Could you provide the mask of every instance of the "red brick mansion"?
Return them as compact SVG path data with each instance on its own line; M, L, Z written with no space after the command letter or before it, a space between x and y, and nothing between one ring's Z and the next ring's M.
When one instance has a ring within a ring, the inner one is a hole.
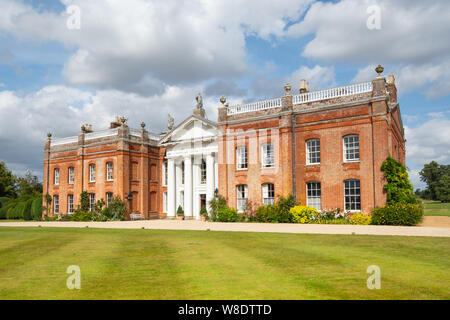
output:
M386 204L386 196L383 191L384 179L380 167L388 155L405 164L405 139L394 78L391 74L386 82L380 67L376 70L379 74L373 81L317 91L309 91L307 82L302 79L299 93L293 94L290 86L286 84L284 96L277 98L232 106L228 105L225 98L220 99L217 122L206 119L201 96L197 96L197 104L192 115L176 126L169 117L168 131L160 134L148 133L143 122L140 129L129 128L125 118L117 118L107 130L95 131L88 125L83 125L79 136L55 139L49 135L44 152L44 192L52 197L53 214L71 214L79 202L80 193L85 190L89 193L91 204L101 198L108 202L116 195L127 201L129 213L137 212L148 218L175 217L178 206L183 207L185 219L200 219L199 210L218 192L227 198L228 205L242 211L248 200L257 205L273 203L278 195L294 195L298 202L312 206L320 210L339 208L349 211L370 212L374 207Z

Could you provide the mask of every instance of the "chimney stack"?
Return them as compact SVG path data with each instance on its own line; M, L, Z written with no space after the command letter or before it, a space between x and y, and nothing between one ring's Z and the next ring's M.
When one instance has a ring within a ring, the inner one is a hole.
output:
M300 93L304 93L309 92L309 85L307 81L302 79L300 82Z

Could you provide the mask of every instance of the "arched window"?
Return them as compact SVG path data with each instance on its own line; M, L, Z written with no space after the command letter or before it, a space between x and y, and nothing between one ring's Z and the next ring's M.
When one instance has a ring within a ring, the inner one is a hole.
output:
M321 209L321 183L319 182L308 182L307 185L307 206L313 207L320 211Z
M54 171L54 183L55 185L59 185L60 175L60 170L59 168L55 168Z
M236 168L239 170L247 169L248 166L247 161L247 147L245 146L238 146L236 149Z
M113 173L113 162L107 162L106 165L106 173L107 181L113 181L114 176Z
M74 167L69 167L68 170L68 183L70 184L74 184Z
M273 144L271 143L266 143L261 146L261 164L263 168L269 168L274 167L274 151Z
M237 208L238 212L244 212L245 209L247 205L248 196L248 192L247 185L237 185Z
M359 135L347 135L349 136L344 136L343 141L343 148L344 162L348 162L359 161L360 159L359 139Z
M360 180L347 180L345 181L344 182L344 190L345 200L344 198L345 206L345 210L348 211L360 211L361 209L361 199L360 184Z
M318 139L311 139L306 141L306 163L309 164L320 164L320 140Z
M95 182L95 164L90 164L89 167L89 182Z
M270 183L266 183L262 185L263 205L273 204L275 199L275 197L274 184Z

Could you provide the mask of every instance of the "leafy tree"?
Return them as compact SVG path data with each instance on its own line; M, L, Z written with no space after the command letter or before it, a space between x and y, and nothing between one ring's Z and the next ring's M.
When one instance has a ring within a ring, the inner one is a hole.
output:
M16 185L15 186L16 181L16 178L8 168L4 162L0 162L0 197L15 197L16 195L16 189L15 191Z
M214 198L209 201L210 215L212 221L215 221L217 217L219 209L221 209L227 207L227 201L225 197L216 192L214 196Z
M120 197L121 196L114 196L112 200L107 208L110 214L110 219L113 220L122 220L127 210L127 206L126 202L122 201Z
M32 175L31 171L27 170L24 177L21 177L17 178L17 191L19 198L20 196L29 195L36 195L40 193L42 193L43 188L37 177L38 176Z
M426 190L429 194L429 199L434 200L439 200L445 202L449 201L449 197L450 189L448 180L450 175L450 165L441 165L435 161L433 161L428 164L425 164L423 169L419 173L421 181L425 182L428 185Z
M450 174L446 173L439 178L438 184L435 189L437 198L439 200L442 202L450 202Z
M382 164L381 169L384 173L384 176L387 182L384 186L384 190L387 194L387 204L404 203L416 203L417 201L413 194L413 187L409 180L408 175L406 168L403 164L388 156L386 160Z
M89 212L90 210L90 206L89 195L87 191L83 191L80 195L80 210L84 212Z

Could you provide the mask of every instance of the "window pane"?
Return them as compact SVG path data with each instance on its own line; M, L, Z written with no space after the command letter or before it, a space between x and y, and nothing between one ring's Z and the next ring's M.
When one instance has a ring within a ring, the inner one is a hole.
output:
M360 181L358 180L348 180L344 182L344 186L345 196L344 198L345 202L345 210L361 210L360 186Z
M318 139L311 139L306 142L306 148L307 164L315 164L320 163L320 140Z
M352 136L348 136L344 137L344 141L343 145L344 149L344 153L345 161L355 161L359 160L359 136L355 135L350 135Z

